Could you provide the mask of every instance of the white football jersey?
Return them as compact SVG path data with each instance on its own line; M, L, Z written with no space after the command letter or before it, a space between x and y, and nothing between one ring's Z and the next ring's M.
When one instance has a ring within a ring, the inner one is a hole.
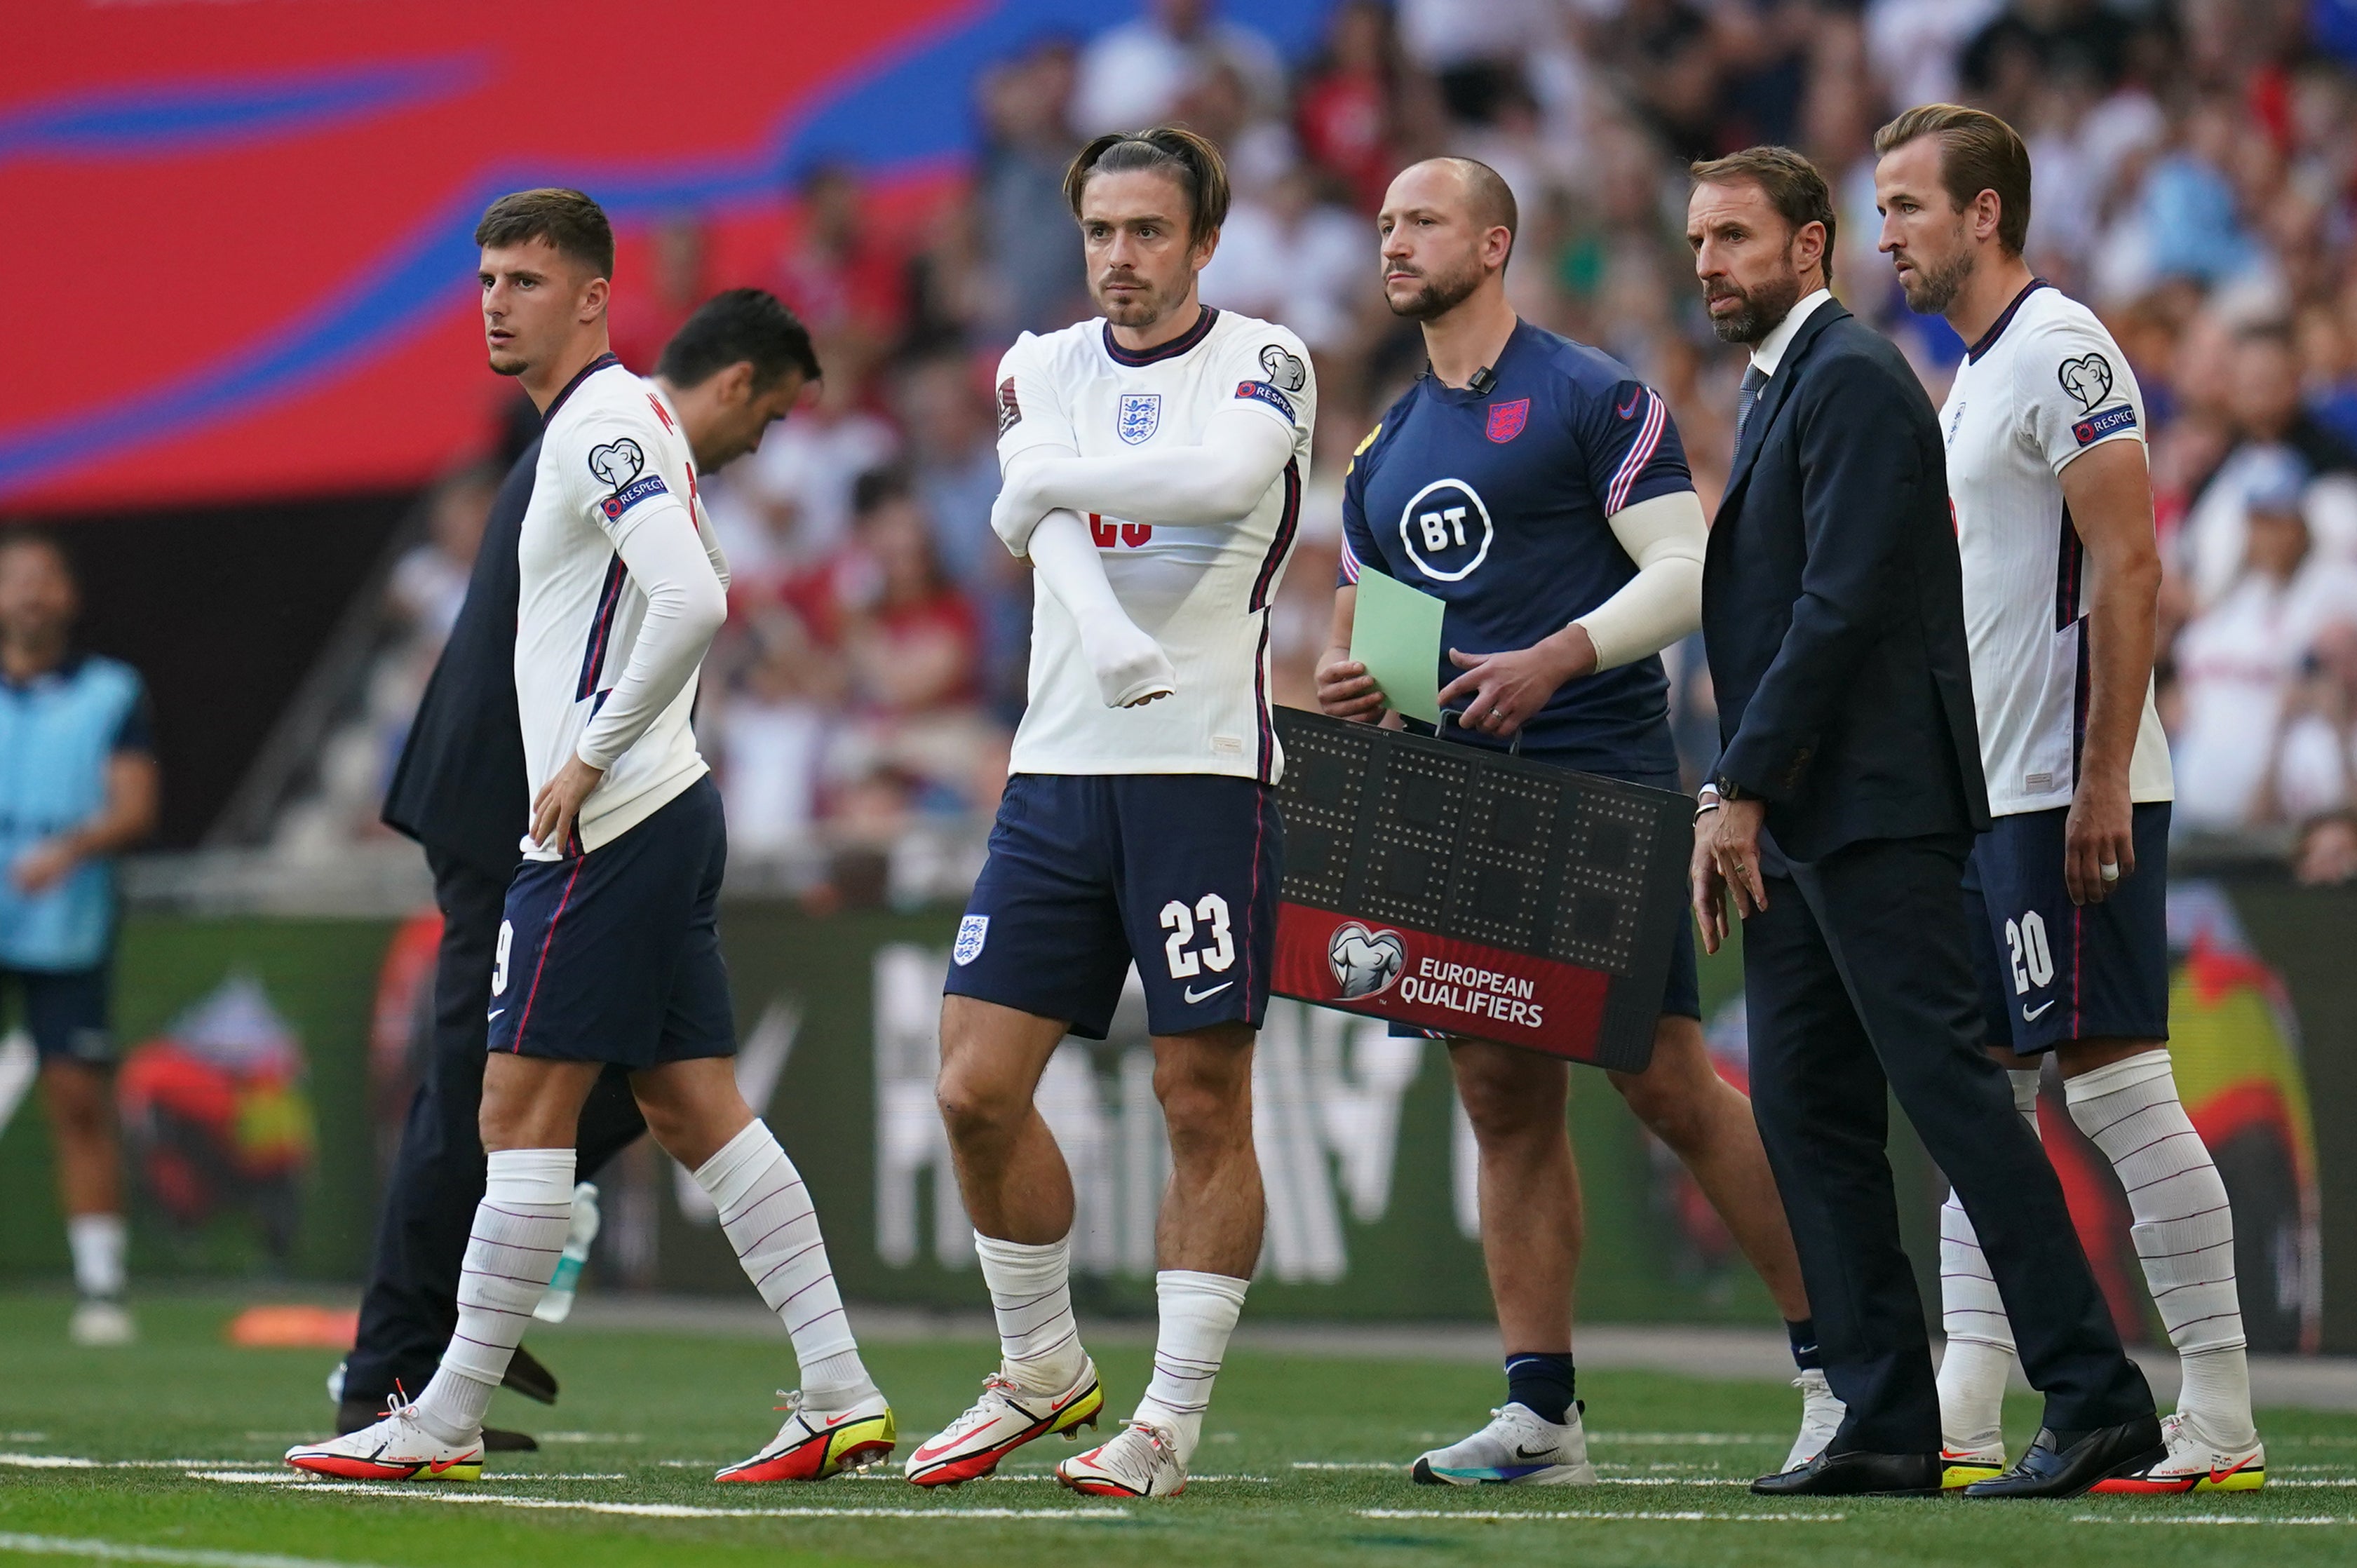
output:
M725 568L698 496L692 454L677 417L658 388L608 356L576 379L548 410L533 488L517 546L521 576L514 669L530 792L533 796L575 756L581 736L626 668L649 602L626 570L619 547L637 529L694 527L725 585ZM578 848L590 851L612 841L674 799L707 771L689 725L698 682L692 673L680 693L612 765L577 814ZM526 858L558 860L567 846L536 847L526 836L522 847Z
M1110 585L1133 621L1159 643L1178 673L1177 694L1139 707L1107 708L1071 616L1048 592L1036 593L1027 708L1013 745L1012 771L1053 774L1206 773L1277 781L1283 766L1269 699L1270 610L1296 538L1315 414L1315 384L1307 349L1289 329L1205 306L1195 327L1173 341L1139 354L1119 349L1103 321L1092 319L1046 336L1023 335L1003 358L999 373L1000 461L1042 445L1096 457L1163 445L1198 446L1212 415L1243 405L1279 422L1291 433L1295 456L1246 515L1216 524L1181 526L1092 515L1086 518L1100 548Z
M1964 606L1983 761L1993 814L2008 815L2069 806L2090 699L2085 553L2065 506L2059 475L2083 452L2109 441L2144 439L2144 407L2133 371L2093 312L2044 283L2035 283L2007 309L1959 366L1942 413L1948 479L1962 563ZM2148 684L2129 775L2132 801L2169 801L2174 791L2168 748Z

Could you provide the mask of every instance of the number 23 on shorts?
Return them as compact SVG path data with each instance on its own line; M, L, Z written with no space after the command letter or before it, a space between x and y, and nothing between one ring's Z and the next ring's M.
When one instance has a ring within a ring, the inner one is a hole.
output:
M1215 973L1227 972L1236 956L1228 902L1217 893L1206 893L1190 909L1186 903L1174 897L1159 912L1159 925L1170 933L1164 943L1169 973L1174 980L1197 976L1206 968ZM1189 951L1197 936L1199 921L1209 928L1208 945Z

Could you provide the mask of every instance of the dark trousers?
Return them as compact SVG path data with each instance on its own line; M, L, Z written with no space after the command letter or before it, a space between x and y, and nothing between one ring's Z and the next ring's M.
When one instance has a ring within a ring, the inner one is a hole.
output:
M2154 1402L2140 1372L2126 1358L2073 1229L2055 1171L2014 1110L2006 1074L1984 1051L1984 1022L1963 920L1960 886L1968 835L1852 843L1815 863L1788 862L1765 882L1768 907L1744 922L1744 951L1753 1111L1791 1221L1829 1380L1849 1411L1828 1452L1932 1453L1941 1447L1940 1415L1922 1303L1900 1240L1893 1182L1886 1156L1888 1095L1894 1096L1971 1216L2010 1316L2026 1377L2047 1396L2046 1425L2073 1431L2111 1425L2152 1412Z
M437 903L445 920L435 980L433 1051L412 1102L386 1194L355 1346L347 1361L345 1400L380 1402L399 1383L414 1398L431 1377L457 1324L456 1293L472 1220L485 1188L486 1163L478 1121L486 1059L487 1013L494 955L508 883L466 863L428 849ZM621 1069L608 1069L585 1104L578 1125L576 1171L585 1181L646 1129Z

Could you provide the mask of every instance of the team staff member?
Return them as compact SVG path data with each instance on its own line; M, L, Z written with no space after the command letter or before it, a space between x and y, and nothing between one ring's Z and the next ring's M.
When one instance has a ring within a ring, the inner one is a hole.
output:
M383 820L425 845L445 924L436 978L434 1053L413 1102L388 1192L356 1345L347 1363L338 1430L354 1432L375 1422L397 1387L414 1394L426 1386L455 1328L460 1265L486 1176L478 1123L496 942L529 803L513 671L520 577L517 548L541 451L538 438L517 458L492 507L466 599L422 701L389 790ZM656 377L674 403L700 469L709 475L759 444L751 409L789 403L818 369L802 336L797 359L755 398L755 366L727 353L745 320L763 308L754 291L734 290L705 305L664 349ZM605 1073L580 1115L579 1168L584 1180L646 1129L621 1069ZM507 1386L553 1400L554 1380L520 1347L509 1369ZM486 1429L489 1449L531 1447L522 1434Z
M2015 1470L1966 1487L1966 1497L2067 1497L2162 1454L2149 1388L2124 1354L2049 1164L2015 1113L2003 1073L1987 1056L1961 892L1965 854L1989 821L1939 424L1904 358L1834 300L1827 286L1835 217L1824 178L1799 154L1770 146L1695 166L1687 231L1716 333L1753 349L1738 402L1737 452L1705 557L1704 624L1724 747L1697 830L1693 893L1706 947L1724 940L1727 888L1742 916L1753 1103L1804 1266L1826 1373L1847 1411L1835 1439L1813 1463L1755 1481L1760 1493L1936 1495L1943 1484L1940 1417L1921 1304L1900 1238L1885 1145L1892 1091L1972 1216L2018 1335L2025 1372L2047 1396L2045 1427Z
M1431 366L1362 444L1344 487L1345 540L1330 647L1318 666L1318 699L1329 715L1378 720L1384 696L1348 651L1360 574L1377 570L1447 600L1443 706L1463 706L1466 739L1493 750L1519 736L1523 757L1672 789L1680 788L1659 650L1697 627L1706 522L1662 398L1607 355L1518 320L1502 289L1517 218L1513 196L1493 170L1470 159L1441 158L1413 166L1394 179L1379 219L1385 293L1394 313L1420 320ZM1593 1481L1573 1385L1572 1302L1582 1238L1579 1182L1566 1128L1567 1064L1540 1053L1477 1039L1449 1039L1450 1062L1480 1146L1480 1228L1506 1349L1507 1401L1486 1428L1415 1462L1418 1482L1569 1484ZM1792 1464L1812 1457L1841 1416L1817 1366L1798 1261L1746 1098L1717 1075L1704 1047L1692 936L1682 925L1648 1069L1610 1078L1631 1108L1685 1163L1767 1283L1790 1327L1807 1399Z
M114 1058L108 1018L116 904L110 858L147 836L156 824L159 789L144 683L128 665L72 650L70 634L79 609L78 585L61 547L45 535L20 531L0 537L0 993L14 990L38 1057L79 1296L70 1330L77 1344L115 1346L135 1338L135 1325L121 1303L125 1279L120 1151L109 1079Z

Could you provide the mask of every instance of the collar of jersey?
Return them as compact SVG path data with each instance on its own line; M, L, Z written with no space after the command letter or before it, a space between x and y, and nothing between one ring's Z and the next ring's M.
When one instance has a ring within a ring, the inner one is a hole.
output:
M1469 387L1450 387L1432 371L1428 359L1420 381L1427 394L1448 403L1469 405L1482 403L1501 395L1503 377L1508 361L1514 357L1528 335L1536 330L1527 320L1518 318L1505 343L1489 368L1497 378L1486 392L1476 392Z
M2034 278L2019 292L1987 329L1966 351L1968 360L1976 362L1993 347L2030 295L2041 288L2052 286L2048 281L2039 277Z
M1201 342L1209 334L1219 315L1214 307L1201 306L1195 324L1177 338L1146 350L1135 351L1124 349L1114 339L1109 320L1103 328L1103 341L1107 353L1116 363L1128 367L1146 366L1182 355Z
M88 653L78 648L70 647L59 663L20 681L0 671L0 687L17 693L30 693L48 683L61 683L71 681L81 671L87 660Z
M592 375L606 368L619 366L620 362L616 355L609 351L594 360L576 374L565 386L552 402L543 416L544 428L554 420L560 409L578 387Z

